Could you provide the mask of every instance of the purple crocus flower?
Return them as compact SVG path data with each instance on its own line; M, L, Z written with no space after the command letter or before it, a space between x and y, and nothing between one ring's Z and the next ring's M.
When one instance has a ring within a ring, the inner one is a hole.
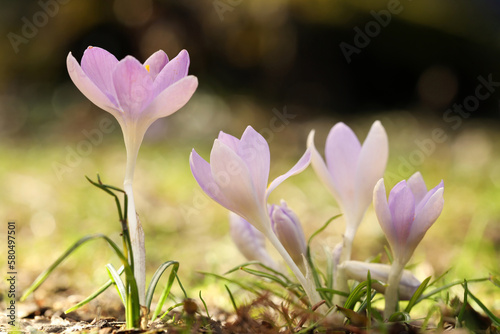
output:
M145 255L144 234L140 221L137 219L132 185L137 155L145 133L148 128L155 120L169 115L175 112L187 103L197 88L198 82L196 77L187 75L189 64L189 56L186 50L181 51L177 57L169 61L167 55L161 50L151 55L143 65L134 57L128 56L119 61L116 57L104 49L96 47L89 47L84 53L80 66L70 52L67 57L67 66L70 77L79 90L94 104L113 115L121 126L127 153L127 160L124 183L124 189L128 197L127 217L129 226L132 249L134 256L134 273L138 285L140 304L145 305Z
M289 209L285 201L283 199L278 207L278 205L271 205L269 208L269 213L271 220L273 230L276 235L294 261L303 270L305 265L302 257L306 254L307 248L305 237L301 224L297 216L293 211Z
M155 120L173 114L187 103L197 88L198 82L196 77L187 75L189 64L189 56L186 50L182 50L171 62L164 51L160 50L151 55L142 65L135 57L127 56L120 61L113 55L100 47L89 47L82 56L81 67L70 52L67 57L67 66L70 77L79 90L92 102L102 109L110 113L118 120L123 132L129 160L135 161L136 156L146 131ZM129 165L128 177L133 177L133 166Z
M278 270L278 266L266 250L266 240L264 234L258 230L252 225L244 219L232 212L229 213L230 229L230 234L233 241L240 252L247 260L260 262L266 266L276 270Z
M444 185L442 180L436 187L428 191L421 174L417 172L406 181L404 180L394 186L389 195L389 201L386 197L386 191L383 178L379 180L375 187L373 194L374 208L381 227L387 238L394 255L395 260L405 264L408 262L415 249L424 236L426 232L437 219L441 213L444 203L443 195Z
M303 287L313 305L320 301L319 294L316 292L314 282L305 277L278 239L272 230L267 207L267 199L270 193L280 184L290 176L300 173L309 165L312 153L308 149L297 163L286 173L276 178L268 185L270 165L270 154L269 147L264 137L257 132L249 125L240 139L225 133L221 132L215 141L210 156L210 164L206 161L193 149L190 158L191 170L196 180L205 193L221 205L242 217L265 235L283 258Z

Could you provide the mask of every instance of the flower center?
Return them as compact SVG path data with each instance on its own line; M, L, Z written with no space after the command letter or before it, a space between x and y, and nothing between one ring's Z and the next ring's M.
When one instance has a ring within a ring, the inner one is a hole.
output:
M149 72L150 72L150 65L145 65L146 70Z

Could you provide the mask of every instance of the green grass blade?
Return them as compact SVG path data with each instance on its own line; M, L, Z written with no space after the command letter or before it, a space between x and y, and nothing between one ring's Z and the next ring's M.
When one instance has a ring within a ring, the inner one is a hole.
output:
M467 287L467 280L464 284L464 288L465 288L470 298L481 308L492 321L495 326L500 326L500 318L494 315L475 295L474 296L471 292Z
M169 294L176 276L180 264L176 261L169 261L164 263L158 268L153 277L147 291L146 300L146 305L149 309L151 304L152 298L158 282L164 272L171 266L173 266L168 279L167 284L163 290L159 300L156 308L152 316L152 320L156 319L156 318L160 313L163 306Z
M463 318L466 310L467 304L468 303L467 301L468 289L467 282L465 279L463 284L464 290L464 294L462 308L461 306L460 311L457 317L457 320L456 327L462 327Z
M167 310L160 318L160 320L164 318L167 314L175 308L179 307L184 305L184 302L180 302L182 303L178 303L172 306L168 309Z
M97 297L107 289L113 284L113 280L109 280L104 284L97 290L89 296L72 307L66 310L64 313L67 314L74 311L79 308L85 305ZM122 274L124 270L124 266L121 266L118 270L118 274L120 275Z
M329 224L342 215L343 214L339 214L339 215L334 216L327 220L325 224L311 235L310 239L309 237L307 244L309 248L311 241L312 243L312 239L323 231L327 228Z
M243 284L240 280L234 280L221 275L213 274L215 273L203 272L198 272L201 274L206 276L210 276L215 278L227 281L227 282L232 283L247 291L248 291L256 295L260 295L258 291L251 287L251 286Z
M282 280L278 277L274 275L264 272L244 267L242 267L241 270L248 273L258 277L266 278L272 281L277 283L282 286L286 288L290 286L288 283Z
M293 282L285 275L280 272L276 271L276 270L265 265L260 262L256 261L250 261L238 266L233 268L225 273L223 274L225 275L241 270L241 269L251 265L257 265L263 268L276 276L281 277L283 281L288 282L286 283L292 284Z
M81 238L67 249L56 261L38 276L29 288L25 291L20 300L23 301L44 282L53 271L70 255L83 244L91 240L95 239L95 236L90 235Z
M236 313L238 313L238 309L236 305L236 303L234 297L229 288L227 285L224 285L230 297L231 302Z
M451 287L463 284L463 281L455 281L457 282L450 283L436 289L432 291L427 294L423 295L418 299L417 303L434 295L442 291L447 290ZM477 279L474 279L468 280L468 283L479 282L483 282L489 280L489 278L481 278Z
M321 292L327 292L333 295L340 295L344 297L349 297L349 293L343 291L327 288L317 288L316 291Z
M199 293L199 297L203 304L206 312L207 318L211 318L209 313L208 308L206 303L202 297L202 294L200 289Z
M418 303L419 299L427 287L429 282L431 278L431 276L430 276L424 280L420 285L412 296L404 312L409 313L410 313L411 309Z
M365 300L367 305L366 308L367 312L366 317L367 315L367 328L369 331L371 327L372 307L371 309L372 295L372 288L371 283L372 283L370 271L368 269L367 276L367 281L366 298Z
M107 264L106 267L109 276L112 281L115 285L119 295L121 299L124 306L126 307L126 302L127 292L118 272L116 270L112 264Z

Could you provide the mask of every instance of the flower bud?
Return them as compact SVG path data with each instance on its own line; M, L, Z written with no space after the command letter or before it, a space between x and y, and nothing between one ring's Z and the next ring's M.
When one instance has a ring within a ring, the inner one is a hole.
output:
M346 261L340 265L345 271L347 278L359 281L365 281L367 278L368 271L370 271L371 278L382 282L387 283L391 265L376 263L372 263L357 261ZM402 277L399 283L398 291L400 300L409 300L415 292L421 283L410 271L404 269ZM372 284L373 288L381 293L385 293L385 286L380 284Z
M230 234L236 246L242 255L249 261L257 261L273 269L277 269L278 267L267 251L265 245L265 235L257 229L243 218L232 212L229 213L230 227Z
M302 266L304 265L303 260L303 255L305 255L307 247L303 231L299 220L295 213L288 208L285 201L281 200L281 205L271 205L269 208L269 213L271 220L272 229L290 256L297 265Z

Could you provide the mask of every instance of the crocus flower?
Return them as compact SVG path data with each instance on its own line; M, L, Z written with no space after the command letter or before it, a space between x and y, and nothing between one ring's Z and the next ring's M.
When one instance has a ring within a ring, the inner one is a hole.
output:
M312 165L316 173L335 198L345 218L346 227L339 259L339 264L350 259L353 240L358 227L372 199L373 188L378 180L383 176L388 158L388 140L385 130L380 122L376 121L372 126L362 146L355 134L348 126L341 122L332 127L326 140L325 151L326 164L315 147L314 142L314 130L310 132L308 139L308 146L312 151ZM335 274L334 289L341 291L349 292L349 289L344 272L340 266ZM344 297L338 294L334 296L334 303L343 305Z
M280 184L289 177L303 171L310 163L311 154L308 149L297 163L286 173L278 177L268 185L270 165L270 154L269 147L263 136L256 132L252 127L248 126L240 139L225 133L221 132L215 141L210 156L210 164L206 161L193 149L190 158L191 170L196 180L205 193L222 206L244 218L266 236L284 259L305 290L313 305L321 300L315 290L314 283L305 277L272 231L270 219L267 207L267 199L270 193Z
M196 77L187 75L189 64L189 57L187 51L181 51L177 57L169 61L167 55L161 50L151 55L143 65L134 57L128 56L119 61L116 57L104 49L96 47L89 47L84 53L80 66L70 52L67 57L67 66L70 77L79 90L94 104L113 115L121 126L127 153L127 160L124 184L124 189L128 197L128 221L132 247L134 255L134 274L138 283L139 297L141 305L145 305L145 251L143 230L137 219L132 184L137 155L145 133L148 128L155 120L172 114L187 103L197 88L198 82Z
M387 283L391 267L390 265L378 263L372 263L357 261L345 261L341 265L345 271L348 278L361 282L366 280L368 272L369 270L371 278L382 282L383 283ZM409 270L403 270L402 277L398 287L398 293L401 300L409 300L413 295L421 283ZM372 284L372 287L379 292L384 293L386 289L385 284Z
M375 211L381 227L387 238L393 253L394 259L388 281L388 287L386 293L385 317L389 317L396 309L397 301L397 289L404 267L411 257L416 247L432 224L436 221L442 211L444 203L443 194L444 188L443 180L429 192L421 175L418 171L407 182L403 180L394 186L389 195L389 201L386 197L386 191L383 178L379 180L374 189L373 198Z
M312 149L312 166L320 179L333 195L341 209L346 221L346 231L343 237L352 241L359 225L372 199L373 188L378 180L383 176L388 158L388 140L385 130L380 122L376 120L371 128L362 146L354 133L348 126L341 122L332 127L326 140L325 151L326 164L316 149L314 143L314 129L308 136L308 147Z
M269 207L269 213L273 230L276 235L294 261L301 269L305 269L304 257L307 250L306 242L303 230L300 222L297 216L293 211L289 209L285 201L281 199L281 203L279 206L274 204Z
M243 218L232 212L229 212L230 230L230 234L234 243L242 255L249 261L257 261L270 268L277 270L278 266L266 250L266 240L264 234L258 230Z
M395 259L406 264L412 255L416 247L432 224L435 222L441 213L444 203L443 195L444 185L442 181L435 187L428 192L421 174L417 171L407 182L404 180L400 182L391 190L388 202L386 196L386 191L383 179L380 179L374 190L373 197L375 211L381 227L387 238Z

